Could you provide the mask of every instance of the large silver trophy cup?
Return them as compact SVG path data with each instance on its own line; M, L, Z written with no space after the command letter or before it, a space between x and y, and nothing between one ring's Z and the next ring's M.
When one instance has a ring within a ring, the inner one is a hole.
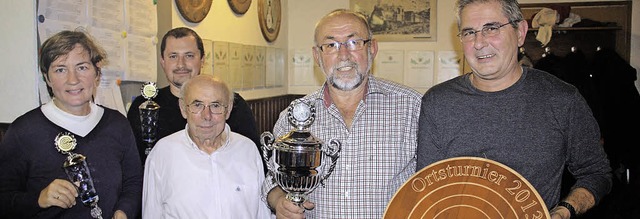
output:
M295 127L288 133L275 140L273 134L269 132L262 133L260 142L261 141L263 152L263 157L268 167L269 173L273 175L278 185L287 193L286 198L291 201L301 206L307 198L307 195L313 191L320 184L324 185L324 181L334 170L341 148L341 144L338 140L334 139L329 140L329 144L325 144L310 133L308 129L315 119L315 107L312 105L301 100L294 100L287 109L289 122Z

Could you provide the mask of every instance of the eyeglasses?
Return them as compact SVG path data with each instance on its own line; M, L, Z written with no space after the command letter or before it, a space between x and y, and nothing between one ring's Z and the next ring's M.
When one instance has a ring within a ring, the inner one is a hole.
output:
M208 107L211 113L214 114L220 114L224 113L227 107L218 102L213 102L207 105L201 102L195 102L191 104L188 104L187 107L188 111L194 114L196 114L200 113L207 107Z
M470 42L474 40L475 40L476 35L479 31L483 36L484 37L492 37L497 36L500 32L500 28L509 24L515 23L520 21L509 21L509 22L502 24L487 24L483 26L481 30L466 29L461 31L457 36L460 38L461 42Z
M343 45L346 46L347 50L350 51L355 51L363 49L364 45L372 40L370 39L355 39L353 40L349 40L345 42L336 42L323 44L316 46L325 54L332 54L338 52Z

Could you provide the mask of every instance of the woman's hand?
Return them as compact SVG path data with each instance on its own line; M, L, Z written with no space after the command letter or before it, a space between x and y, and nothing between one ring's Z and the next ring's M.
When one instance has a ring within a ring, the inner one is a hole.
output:
M112 219L127 219L127 215L121 210L117 210L114 214L114 215Z
M41 191L38 200L38 205L42 208L48 208L52 206L57 206L63 208L70 208L76 204L76 198L78 195L76 187L70 182L66 180L60 179L54 179L50 184Z

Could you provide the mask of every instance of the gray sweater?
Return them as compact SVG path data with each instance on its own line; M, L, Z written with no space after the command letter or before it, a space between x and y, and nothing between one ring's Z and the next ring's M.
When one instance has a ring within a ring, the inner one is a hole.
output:
M423 96L418 133L417 166L418 171L430 164L450 157L469 156L487 158L504 164L518 172L533 185L540 194L548 208L552 208L560 199L562 174L566 166L576 180L574 187L581 187L590 191L595 197L597 204L610 190L612 185L611 170L606 154L599 144L600 136L599 128L586 102L575 87L546 72L525 67L521 78L512 86L504 90L496 92L484 92L472 87L469 78L470 74L466 74L434 86Z

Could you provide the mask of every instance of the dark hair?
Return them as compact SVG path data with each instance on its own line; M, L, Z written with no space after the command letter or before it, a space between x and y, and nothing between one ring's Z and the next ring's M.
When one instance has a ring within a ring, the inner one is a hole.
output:
M184 37L190 36L194 36L196 40L197 46L200 51L200 57L204 57L204 49L203 42L199 35L193 30L189 28L185 27L177 27L167 32L163 37L161 44L161 57L164 58L164 52L166 48L166 41L169 36L171 36L177 39Z
M458 0L455 5L457 22L458 24L458 28L460 28L461 16L462 10L468 5L474 3L481 3L498 2L502 7L502 12L504 16L508 18L511 23L513 27L518 27L518 21L524 20L523 15L517 0Z
M41 45L38 64L44 80L47 80L46 75L52 63L53 62L60 57L66 55L70 52L78 45L80 46L89 53L92 65L94 66L98 75L101 73L98 63L102 62L100 66L104 66L107 63L105 50L94 41L89 34L82 31L63 30L50 37ZM47 84L47 88L50 95L54 96L51 89Z
M91 61L99 73L100 69L97 65L100 61L106 64L106 51L96 43L94 41L88 34L82 31L76 31L64 30L48 38L41 46L39 57L39 63L40 70L43 74L47 73L51 63L61 56L67 55L78 44L84 48L89 53Z

